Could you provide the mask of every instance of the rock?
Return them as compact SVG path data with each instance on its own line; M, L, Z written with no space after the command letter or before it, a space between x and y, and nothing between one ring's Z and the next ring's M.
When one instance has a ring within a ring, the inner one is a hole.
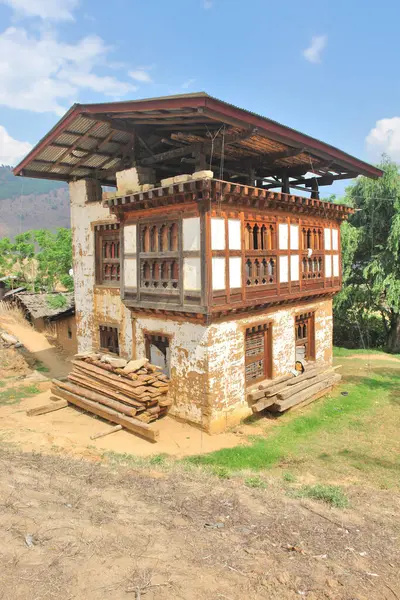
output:
M113 358L115 357L105 355L100 359L104 362L111 365L114 368L124 368L128 362L124 359L120 358Z
M205 170L201 171L198 171L192 174L192 178L196 180L199 179L212 179L214 175L213 171L209 170Z
M87 352L78 353L74 355L74 358L78 359L91 358L96 359L100 359L102 355L99 353L91 351L85 351Z
M6 333L1 333L1 337L5 343L13 345L18 344L19 340L14 336L10 334Z
M161 180L161 187L168 187L174 184L174 177L170 177Z
M123 372L127 374L133 373L145 366L150 361L146 358L140 358L142 359L133 360L129 361L123 369Z

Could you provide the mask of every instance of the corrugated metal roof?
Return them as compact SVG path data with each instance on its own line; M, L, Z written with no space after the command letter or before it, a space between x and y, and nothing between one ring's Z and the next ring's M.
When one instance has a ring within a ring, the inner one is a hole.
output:
M342 168L337 172L350 172L352 176L360 174L376 177L382 175L380 170L316 139L250 111L241 109L232 104L217 99L203 92L113 103L74 105L49 133L13 171L18 175L26 168L28 177L49 172L53 178L57 172L63 178L85 176L92 172L84 166L100 167L98 175L119 164L122 145L129 143L132 133L120 130L126 127L136 129L156 122L152 129L158 132L159 124L164 125L160 132L167 135L189 125L194 133L199 123L207 122L201 135L206 139L207 129L219 127L219 123L227 123L232 130L244 131L252 126L258 127L258 133L225 149L226 158L245 159L259 155L268 161L268 155L289 149L305 147L306 152L273 164L289 167L300 167L305 165L311 153L313 165L318 166L320 160L331 165L334 172L336 164ZM79 157L75 151L75 157L56 147L52 143L76 146L90 150L86 161L83 156ZM61 157L61 163L72 165L79 163L78 169L69 171L41 163L36 160L47 160L55 163ZM110 131L110 123L114 130L111 142L101 146L101 139L105 139ZM109 162L104 162L105 157L100 156L102 151L117 155ZM139 143L139 159L144 150ZM123 119L114 118L119 114Z

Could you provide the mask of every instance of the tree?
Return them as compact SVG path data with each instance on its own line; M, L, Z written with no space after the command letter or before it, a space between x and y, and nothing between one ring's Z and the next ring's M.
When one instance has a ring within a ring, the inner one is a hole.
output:
M52 292L57 282L61 283L68 289L73 289L73 280L68 271L72 268L72 243L71 230L60 228L55 233L45 229L34 232L36 242L39 249L36 255L37 267L36 285L42 289Z
M345 202L354 207L356 211L342 227L343 269L343 289L335 301L335 311L339 318L347 314L362 323L366 316L375 314L380 316L384 329L387 349L392 352L400 352L400 176L398 166L384 156L379 166L384 172L383 176L375 181L361 176L353 185L346 189Z
M14 242L7 238L0 239L0 276L15 275L18 283L36 291L53 291L57 283L61 283L69 290L73 290L73 279L69 274L72 264L72 241L70 229L59 228L55 233L49 230L32 230L16 236Z

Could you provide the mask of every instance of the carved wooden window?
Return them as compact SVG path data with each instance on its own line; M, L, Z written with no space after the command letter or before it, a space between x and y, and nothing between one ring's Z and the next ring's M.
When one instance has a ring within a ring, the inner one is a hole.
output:
M303 313L305 314L300 314L295 317L295 328L296 360L311 360L315 358L315 353L314 348L315 344L314 339L314 313Z
M245 342L245 380L248 385L252 384L272 376L271 369L270 340L271 328L266 324L261 325L246 329Z
M105 326L101 325L100 328L100 349L107 351L112 353L119 354L118 328L110 326Z
M257 286L272 285L276 285L277 266L276 247L277 249L276 228L276 223L258 221L249 221L245 222L244 236L245 246L245 285L253 287Z
M320 279L323 275L323 261L322 256L316 256L312 257L303 257L302 262L301 268L302 274L302 280L311 279Z
M111 286L118 286L120 279L120 245L119 226L114 225L110 226L99 226L95 228L96 279L96 283Z
M178 290L180 277L179 268L179 227L178 222L167 222L162 222L150 223L141 225L139 230L140 240L140 285L141 289L167 291Z
M323 229L320 227L316 227L306 226L302 228L302 246L303 250L311 249L314 250L323 250Z

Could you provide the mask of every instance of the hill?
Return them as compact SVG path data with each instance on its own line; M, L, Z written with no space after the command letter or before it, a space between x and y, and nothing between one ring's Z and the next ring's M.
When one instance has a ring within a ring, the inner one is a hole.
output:
M12 168L8 166L0 166L0 237L12 237L27 230L43 228L54 229L58 227L70 227L69 193L67 184L61 182L27 178L15 177L12 172Z

